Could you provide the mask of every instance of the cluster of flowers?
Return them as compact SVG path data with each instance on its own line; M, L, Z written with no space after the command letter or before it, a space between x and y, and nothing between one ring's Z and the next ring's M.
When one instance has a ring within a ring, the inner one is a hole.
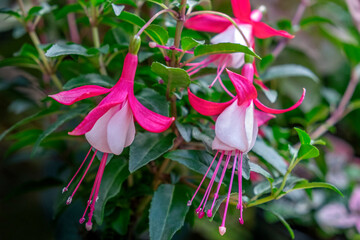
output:
M219 193L226 169L233 167L224 214L219 231L222 236L226 232L225 223L227 210L234 177L237 168L239 187L237 208L240 212L239 222L243 224L242 211L242 162L243 154L249 152L254 145L258 132L258 128L277 114L292 110L299 106L305 97L305 90L297 103L290 108L283 110L270 109L261 104L257 98L257 92L253 84L253 80L256 73L253 60L245 61L244 54L240 53L213 55L200 62L190 63L186 66L192 66L187 70L190 76L203 67L213 64L218 67L218 73L212 85L218 80L232 98L231 102L215 103L198 98L188 88L188 95L190 103L196 111L207 116L212 116L216 118L215 131L216 136L211 146L217 152L198 188L188 204L190 206L218 156L219 158L201 203L195 210L201 219L206 213L208 217L212 217L214 205ZM92 219L104 169L107 161L108 154L121 154L124 148L128 146L133 142L135 135L135 121L143 128L148 131L158 133L163 132L171 126L175 118L160 115L144 107L136 98L133 91L135 74L138 62L137 52L140 45L140 39L134 39L131 44L130 50L125 59L122 74L115 86L109 89L94 85L87 85L49 96L62 104L69 105L84 99L104 94L108 94L85 118L69 135L84 135L91 146L90 150L77 172L63 192L67 191L71 183L79 172L94 147L95 151L80 181L66 203L70 204L74 195L85 176L92 163L97 151L104 152L101 161L85 211L79 223L84 223L86 214L90 207L86 227L87 231L92 229ZM261 22L262 14L260 10L251 11L249 0L231 0L236 23L243 32L249 43L254 48L254 37L265 38L275 36L294 37L284 31L278 31ZM204 14L187 19L185 26L195 30L219 33L211 39L212 43L228 42L242 44L246 42L242 35L228 19L209 14ZM224 165L212 204L210 209L205 210L215 179L222 164ZM220 76L225 69L236 90L235 96L223 86ZM226 69L227 67L236 68L243 66L241 75ZM259 109L255 109L254 105Z

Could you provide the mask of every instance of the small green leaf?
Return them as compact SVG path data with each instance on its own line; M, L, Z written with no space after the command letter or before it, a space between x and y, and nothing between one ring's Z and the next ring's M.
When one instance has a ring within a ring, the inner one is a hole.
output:
M131 173L146 165L149 162L158 158L170 149L172 148L176 135L170 134L166 136L162 136L161 134L158 134L147 132L143 133L138 133L135 138L134 142L131 144L130 149L129 170Z
M206 42L204 41L199 41L194 39L190 37L183 37L181 40L181 46L184 51L186 51L203 44Z
M254 56L259 59L261 59L257 54L247 47L239 44L231 43L218 43L220 44L202 45L201 45L195 48L194 53L195 56L200 56L212 54L224 54L241 52L247 54Z
M63 86L64 90L69 90L78 87L86 85L97 85L110 88L115 84L114 80L107 76L102 75L93 73L89 74L83 75L71 79Z
M300 22L301 29L302 28L304 28L314 24L321 24L325 23L334 25L333 24L333 23L330 19L319 16L310 16L312 17L303 18Z
M98 225L101 225L103 221L105 208L106 204L110 199L114 197L120 192L122 185L123 181L129 176L129 172L126 166L127 165L125 159L121 158L119 159L115 159L109 162L106 167L102 178L99 193L99 198L95 205L94 217Z
M324 105L320 105L316 106L307 113L306 112L306 116L307 124L310 125L316 122L325 120L328 116L330 112L330 110L328 106Z
M165 84L170 84L170 89L179 88L185 88L189 85L191 81L189 76L187 72L183 69L178 68L168 67L160 63L156 62L154 62L151 67L151 70L157 74L164 80Z
M37 63L32 59L28 57L24 57L20 56L18 57L6 58L0 61L0 67L11 66L16 66L30 68L36 69L40 69Z
M124 9L126 7L123 5L117 5L113 3L111 4L114 12L116 16L119 16Z
M247 180L251 179L250 178L250 160L247 155L248 154L243 154L242 165L242 177L246 179Z
M255 153L261 157L267 162L271 165L282 174L285 174L287 170L287 166L284 159L271 147L267 145L264 141L258 138L252 150Z
M278 213L272 210L267 207L265 207L261 206L260 208L264 209L264 210L269 212L278 218L283 225L285 226L289 233L292 239L295 239L295 235L291 227L283 217Z
M302 160L311 158L315 158L315 157L319 156L319 151L315 146L308 144L302 144L298 152L298 154L297 156L298 160Z
M304 189L321 188L325 188L330 189L334 191L343 197L343 195L341 191L338 188L331 184L323 182L312 182L310 183L306 181L302 181L302 182L296 184L293 188L286 192L290 192L296 190Z
M294 129L297 131L300 141L301 144L309 144L311 143L311 139L310 137L305 131L295 127Z
M13 16L17 18L20 18L21 16L19 13L14 11L9 8L1 8L0 10L0 14L7 14L11 16Z
M285 65L280 65L272 67L269 68L265 73L261 75L261 79L265 82L274 79L278 78L299 77L306 77L311 79L316 82L320 82L318 78L312 71L305 67L300 65L290 64L283 64Z
M151 203L150 211L149 216L149 223L150 239L155 240L166 240L171 239L176 232L183 226L187 212L188 212L189 208L186 204L188 197L186 193L186 189L182 186L176 186L168 184L164 184L159 187L155 193Z
M80 45L76 44L55 44L49 48L46 52L45 55L48 57L56 57L66 55L72 55L70 54L85 56L91 56L91 55L87 53L87 49L84 47Z
M38 147L39 147L41 142L48 136L52 133L63 124L67 121L68 121L82 114L87 112L89 108L89 105L80 105L79 107L72 109L65 114L62 114L57 120L57 121L50 125L38 138L35 143L32 151L31 156L34 156L37 151Z

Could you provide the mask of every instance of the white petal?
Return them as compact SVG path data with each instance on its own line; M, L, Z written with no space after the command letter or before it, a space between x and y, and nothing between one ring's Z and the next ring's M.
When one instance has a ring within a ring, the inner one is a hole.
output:
M224 143L215 136L215 137L212 143L212 149L215 150L229 151L233 151L237 149L235 148L230 146Z
M112 153L108 144L107 137L107 126L110 120L115 113L120 110L121 105L116 105L118 106L113 107L106 112L101 118L99 118L91 130L85 134L85 136L87 140L90 144L92 146L96 149L102 152L108 153Z
M221 43L225 43L227 42L232 43L236 43L247 46L246 45L246 43L239 31L236 29L234 25L230 25L226 30L212 38L210 42L214 44ZM234 54L230 54L232 59L231 60L227 67L237 68L241 67L244 63L244 54L242 53L232 53ZM239 24L238 26L242 31L244 34L249 43L253 42L252 37L252 26L248 24Z
M238 100L236 100L221 113L216 121L215 128L216 137L223 143L229 146L237 149L245 153L251 150L255 141L258 130L255 116L254 115L254 109L252 101L249 106L249 102L243 104L239 106L237 104Z
M123 151L124 147L130 145L134 138L135 134L135 130L133 116L131 109L127 102L125 102L120 110L113 115L110 120L107 126L107 137L108 145L112 153L119 155Z

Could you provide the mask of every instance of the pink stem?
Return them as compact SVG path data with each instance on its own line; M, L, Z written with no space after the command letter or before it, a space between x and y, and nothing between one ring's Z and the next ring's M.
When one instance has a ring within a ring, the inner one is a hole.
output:
M240 152L240 158L238 162L238 181L239 187L238 198L238 202L237 209L241 210L240 211L240 216L239 221L242 225L243 223L243 214L242 197L242 168L243 154L244 153ZM234 157L236 158L239 156L237 155Z
M203 178L195 192L192 198L190 198L192 199L188 201L187 206L190 206L191 205L193 200L197 194L203 183L206 178L206 177L212 166L219 152L220 151L217 151L215 156L212 161L204 176L203 177Z

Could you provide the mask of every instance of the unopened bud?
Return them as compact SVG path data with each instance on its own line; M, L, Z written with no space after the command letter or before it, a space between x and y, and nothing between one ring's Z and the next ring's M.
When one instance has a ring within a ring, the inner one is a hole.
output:
M132 54L137 55L138 52L140 48L141 43L141 39L140 37L135 35L131 40L130 43L129 48L129 52Z

